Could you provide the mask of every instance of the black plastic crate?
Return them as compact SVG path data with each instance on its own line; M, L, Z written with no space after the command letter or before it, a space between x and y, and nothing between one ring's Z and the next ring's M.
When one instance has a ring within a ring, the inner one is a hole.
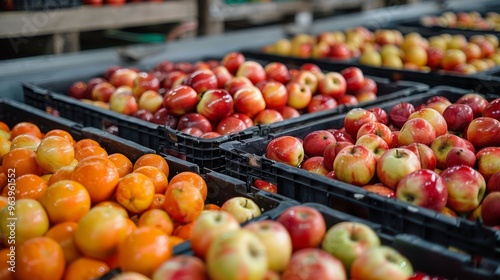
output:
M234 141L220 145L226 157L226 174L233 177L249 182L258 178L274 183L278 186L278 193L301 202L317 202L345 212L359 216L380 224L388 231L393 234L404 233L414 234L427 240L446 246L454 246L468 252L493 258L500 259L500 234L492 229L463 219L454 219L430 210L413 206L398 200L385 198L376 194L368 192L361 188L309 172L305 170L270 160L264 157L267 144L272 139L286 134L303 138L310 132L320 129L337 128L343 126L344 115L329 118L269 134L268 139L258 138L242 141ZM404 100L418 106L432 96L441 95L453 102L469 91L450 87L437 87L426 93L378 105L385 110Z
M19 11L32 11L53 10L67 8L72 8L80 6L81 2L80 0L14 0L14 8Z

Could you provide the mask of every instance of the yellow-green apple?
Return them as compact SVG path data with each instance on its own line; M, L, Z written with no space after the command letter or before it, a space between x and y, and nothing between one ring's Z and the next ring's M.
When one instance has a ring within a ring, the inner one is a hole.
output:
M405 123L408 119L409 116L415 111L415 107L410 103L406 102L402 102L400 103L395 105L390 109L389 114L389 119L391 124L398 128L401 128Z
M266 103L266 108L270 109L279 110L283 108L287 104L288 98L288 93L285 85L279 82L273 81L268 81L263 84L260 88L262 94Z
M428 59L426 50L424 47L417 45L413 45L415 46L410 46L404 49L404 58L405 62L409 62L414 64L418 66L423 66L427 65L427 63Z
M500 121L489 117L480 117L473 120L469 125L466 130L467 140L471 142L474 146L478 150L485 147L494 146L500 146Z
M219 133L221 135L226 135L236 133L244 130L248 128L247 126L242 120L232 116L229 116L219 121L215 130L215 132Z
M246 60L244 56L244 55L239 52L230 52L224 56L221 62L222 66L223 66L233 75L235 75L241 64Z
M354 260L350 269L350 275L351 279L378 280L384 280L388 279L395 280L405 280L410 278L414 273L413 268L409 260L404 256L393 248L385 246L381 246L377 247L374 247L368 250L363 254Z
M500 192L500 171L499 171L497 172L496 172L488 179L487 184L487 189L486 187L487 193L496 192Z
M437 160L435 155L432 149L428 146L421 143L412 143L412 144L405 146L402 147L410 150L416 154L420 161L421 167L423 169L428 169L433 170L436 168Z
M204 116L210 121L215 122L219 121L224 118L230 116L233 112L233 108L234 102L233 98L226 90L222 89L210 89L203 93L201 98L196 107L196 111L200 114Z
M95 101L109 102L110 99L113 93L115 92L116 88L111 84L107 82L102 82L93 86L93 88L90 95L90 98Z
M377 161L372 151L361 145L354 145L351 147L346 147L337 153L334 161L333 168L337 179L342 181L348 183L360 186L365 185L375 176Z
M283 63L277 62L272 62L267 64L264 68L265 71L268 79L284 84L288 83L290 79L290 75L288 69Z
M251 81L248 78L244 77L233 77L228 81L226 82L225 89L233 96L239 90L243 88L252 87L253 85Z
M239 67L235 75L237 77L247 77L254 85L258 84L258 83L266 80L266 73L263 66L259 63L255 61L244 61Z
M336 224L330 227L322 241L321 248L342 262L348 272L353 261L361 255L371 248L380 246L381 242L376 232L370 227L362 223L358 222L345 221Z
M242 223L248 220L258 217L262 214L260 209L258 205L252 200L244 197L233 197L223 203L220 209L229 213L240 223Z
M377 118L375 114L365 109L361 108L355 108L350 110L349 110L344 119L344 127L346 132L355 140L358 132L358 131L363 124L371 122L376 122Z
M456 104L464 104L470 106L473 112L475 118L481 117L484 110L489 103L487 99L483 96L477 93L472 92L464 95L459 98L455 103Z
M301 164L301 168L310 172L325 176L329 173L330 170L327 167L322 156L314 156L308 158Z
M200 114L196 113L188 113L183 115L179 118L179 119L177 127L178 130L182 130L186 128L189 128L194 127L198 128L203 132L201 133L205 133L213 131L213 128L211 122L204 116Z
M194 89L189 86L185 85L179 85L165 92L163 104L165 108L172 114L179 116L184 114L195 110L199 100L198 94Z
M444 37L440 36L432 36L428 38L430 48L436 48L444 51L445 50L447 49L447 41Z
M402 55L403 54L401 49L397 46L393 44L386 44L382 46L381 47L379 51L382 58L386 57L390 55L401 57Z
M137 72L131 69L127 68L120 68L122 69L118 69L110 76L109 83L116 87L124 86L128 86L132 88L134 87L134 83L136 78L139 74Z
M178 85L182 84L185 79L187 76L187 74L181 71L173 71L168 73L167 73L164 80L163 79L162 86L166 89L170 89Z
M327 72L324 76L319 82L318 87L319 93L329 95L335 98L338 98L346 94L346 82L344 77L340 73L336 72Z
M310 157L317 156L322 156L324 151L325 147L332 143L336 143L337 142L333 134L326 130L316 130L309 133L304 137L303 141L303 145L304 151L306 156Z
M368 50L370 51L363 52L359 59L359 62L362 64L371 66L378 67L382 66L382 57L380 53L376 50Z
M216 77L217 81L217 88L223 89L227 83L227 82L233 78L232 74L224 67L225 66L220 65L216 67L212 70L212 71Z
M377 122L387 125L389 124L389 117L386 111L379 107L372 107L374 108L370 108L367 110L375 114L377 119Z
M466 45L467 47L467 41L466 37L462 34L454 34L456 35L452 35L451 41L448 42L448 48L451 49L461 50L465 48Z
M366 134L373 134L378 136L381 138L389 145L392 143L392 133L389 127L386 125L382 123L378 122L370 122L362 125L359 129L356 138L358 139L362 136Z
M362 186L362 188L370 192L375 193L381 196L389 198L395 198L396 196L394 190L387 187L383 185L371 184L373 185L368 185Z
M189 279L198 280L208 280L206 273L206 269L205 264L202 260L194 256L184 255L177 255L166 261L158 268L154 272L151 279L154 280L175 279L177 277L184 277Z
M300 72L296 75L298 76L293 77L292 80L293 81L306 86L310 89L311 93L314 95L318 89L319 80L318 79L316 75L312 72L308 70L300 70Z
M338 152L347 146L353 146L353 143L345 141L342 141L338 142L332 143L326 146L323 153L323 158L325 165L328 169L330 171L334 170L333 169L333 164L336 156Z
M396 197L401 200L411 204L433 210L440 213L447 203L448 193L446 185L442 177L434 171L427 169L419 169L407 175L400 180L396 188Z
M82 81L76 81L78 82L74 82L70 87L68 91L68 95L74 98L79 99L88 99L91 97L87 95L88 91L87 90L87 83L86 83Z
M253 120L254 124L254 125L265 124L269 124L279 122L284 120L282 116L277 110L271 109L265 109L255 115Z
M291 136L281 136L270 141L266 148L266 157L270 159L275 161L284 163L296 167L300 165L304 157L304 150L302 145L302 141L295 137Z
M348 92L354 92L360 90L363 86L364 77L363 73L360 68L354 67L348 67L342 70L341 70L340 74L345 78Z
M465 64L467 59L466 56L462 50L458 49L448 49L444 52L443 57L441 63L441 67L445 70L452 71L456 69L461 65Z
M318 42L312 46L311 53L311 57L314 58L326 58L330 54L330 50L331 48L329 43L322 41L324 42Z
M484 109L483 112L483 116L486 117L494 118L495 119L500 120L500 98L497 98L489 103Z
M268 258L266 248L260 238L254 233L243 229L231 231L218 236L212 243L209 248L206 258L206 268L210 279L242 279L255 280L262 279L268 269Z
M355 145L360 145L364 146L370 150L374 155L376 160L378 161L380 157L383 153L389 149L389 145L380 137L375 134L365 134L360 137L359 137L355 143Z
M127 115L131 115L135 113L139 108L137 102L137 101L133 95L129 94L121 93L117 93L119 94L114 95L114 97L110 99L110 109L113 111Z
M474 119L474 115L471 107L465 104L451 104L443 111L443 116L448 126L448 130L455 132L459 132L463 131L466 126Z
M409 145L413 143L421 143L426 145L430 145L436 138L436 134L435 129L430 122L425 119L421 118L413 118L405 122L400 131L398 137L398 145Z
M155 74L144 72L139 72L134 80L133 93L136 99L139 99L144 92L150 90L154 91L158 91L160 87L160 82L158 78L153 75Z
M434 109L426 107L416 111L411 114L408 118L408 120L410 120L416 118L421 118L427 120L434 128L436 137L447 133L448 129L446 121L442 115L439 112Z
M283 39L278 39L272 46L272 53L277 55L290 56L292 47L291 41L287 39L281 38Z
M500 147L487 147L480 150L476 153L477 163L477 170L482 174L486 181L488 181L492 175L500 171Z
M253 120L248 116L244 114L240 113L235 113L230 116L237 118L241 120L245 123L246 127L249 128L253 126L254 126Z
M328 95L322 94L317 94L312 96L311 100L307 107L307 112L310 113L333 109L337 107L337 101L332 97Z
M292 255L292 243L290 235L285 227L279 222L272 220L263 220L247 224L243 228L254 233L259 237L266 248L268 259L268 269L276 272L280 272L284 271L290 260Z
M293 118L301 116L298 110L290 106L286 105L280 110L279 111L283 118L284 120Z
M446 158L450 150L455 147L462 148L467 148L465 142L459 137L455 135L451 134L445 134L440 136L439 136L432 142L430 146L434 153L436 157L437 162L436 167L442 170L446 168Z
M488 194L484 199L481 205L481 218L484 225L489 226L500 226L500 192L494 192Z
M292 206L284 210L277 219L287 230L290 236L292 243L292 250L295 252L301 249L308 248L314 248L319 246L326 232L326 224L323 215L316 209L309 206L300 205L296 206Z
M401 179L402 179L409 174L417 170L421 169L421 165L419 160L417 156L411 151L407 149L403 148L393 148L389 149L381 155L377 163L376 169L376 173L379 180L386 186L390 188L395 189Z
M484 196L486 188L486 183L484 177L477 171L471 167L463 165L450 167L442 171L440 175L443 179L446 185L448 192L447 206L458 213L467 213L473 210L479 206ZM465 185L464 182L468 182Z
M139 109L144 109L152 113L156 112L157 111L162 107L163 107L163 96L156 91L152 90L147 90L142 93L138 100L138 105Z
M324 251L318 248L306 248L294 253L282 276L281 280L292 280L296 279L307 280L323 279L336 280L348 280L346 270L343 266L341 261Z
M446 167L450 167L454 166L463 165L471 167L474 167L476 162L476 156L473 152L466 148L458 147L453 147L448 153L446 157Z
M133 96L133 90L131 87L127 86L119 86L121 87L117 87L111 96L110 95L109 102L112 102L112 100L115 96L120 95L129 95Z
M190 241L192 250L195 255L203 259L205 259L209 248L211 244L217 236L226 232L240 229L240 224L233 215L226 211L216 210L204 210L196 220L194 221L192 229Z
M191 73L188 75L184 83L192 88L200 95L209 90L218 88L218 83L216 75L212 71L208 69L202 69Z
M254 86L250 87L246 87L239 90L235 93L233 97L234 101L234 108L237 112L246 114L250 117L252 117L266 108L266 104L264 98L262 94L258 88Z
M436 102L431 102L426 104L424 107L427 108L433 109L437 111L441 115L443 114L445 109L450 105L452 104L448 102L434 101Z
M166 108L160 108L159 110L154 113L151 122L158 124L163 125L176 129L178 124L179 118L180 117L170 114Z
M303 84L296 82L289 82L286 87L287 88L288 96L287 105L295 109L300 110L307 108L307 107L310 102L312 98L312 94L310 88Z

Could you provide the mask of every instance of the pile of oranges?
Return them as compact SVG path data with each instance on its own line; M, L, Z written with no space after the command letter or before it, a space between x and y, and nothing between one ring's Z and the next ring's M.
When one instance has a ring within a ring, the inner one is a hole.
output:
M217 209L218 206L206 204L207 184L200 175L187 171L169 177L169 166L164 157L154 154L144 154L133 163L122 153L109 154L97 141L89 139L76 140L66 131L54 129L43 134L37 125L27 122L18 123L11 128L0 121L0 279L94 279L119 266L123 271L150 276L159 265L172 256L174 246L190 237L193 222L204 209ZM9 252L15 247L15 274L8 271ZM15 217L15 236L9 238L12 234L9 227L10 217Z

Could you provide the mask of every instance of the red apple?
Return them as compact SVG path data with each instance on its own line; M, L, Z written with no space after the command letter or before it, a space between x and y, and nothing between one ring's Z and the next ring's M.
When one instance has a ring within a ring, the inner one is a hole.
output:
M423 169L428 169L433 170L436 168L437 160L433 150L428 146L421 143L413 143L411 144L406 146L402 146L401 148L405 148L410 150L416 154L420 161L422 170Z
M139 109L139 110L135 112L132 116L146 121L152 122L153 117L153 113L147 110L143 109Z
M337 99L336 98L337 104L337 105L352 106L359 104L359 102L357 98L354 95L350 94L345 94L345 95Z
M442 115L437 111L431 108L426 107L416 111L409 116L408 119L409 120L416 118L421 118L427 120L434 128L436 137L447 133L448 129L446 121Z
M153 119L152 117L151 122L161 125L165 125L176 130L179 119L179 117L171 114L168 112L166 108L161 108L153 114Z
M271 109L277 110L281 110L287 104L288 98L288 93L286 87L282 83L274 81L265 82L260 88L262 94L266 103L266 108Z
M200 95L209 90L218 88L218 81L216 76L211 70L207 69L202 69L193 72L186 77L185 83L196 91Z
M436 133L434 128L430 122L422 118L414 118L408 120L402 127L399 133L398 138L398 145L409 145L413 143L421 143L426 145L430 145L436 138Z
M243 121L235 117L231 116L229 116L219 121L215 131L221 135L225 135L232 134L245 130L247 126Z
M163 103L165 108L172 114L180 116L186 113L191 112L195 110L199 100L197 92L189 86L185 85L179 85L167 91L165 94Z
M322 156L324 151L325 147L332 143L336 143L337 142L333 134L328 131L324 130L317 130L312 132L311 132L306 135L303 140L303 145L305 154L309 157L318 156Z
M301 164L304 157L304 151L301 140L295 137L291 136L281 136L270 141L266 148L266 157L273 160L297 167Z
M474 118L473 112L470 106L463 104L451 104L443 111L443 116L446 121L449 130L456 132L462 131Z
M317 77L313 72L305 70L301 70L297 75L297 76L293 77L292 81L302 84L308 87L313 95L317 92L318 88L319 81Z
M138 103L139 109L144 109L149 111L153 113L157 111L161 108L163 107L163 96L160 95L157 91L151 90L147 90L140 95L142 96L138 99Z
M135 80L138 75L139 74L135 71L131 69L127 68L122 68L115 71L114 72L111 76L109 80L109 81L113 86L117 87L124 86L128 86L132 88L134 87Z
M278 191L277 187L275 184L265 181L261 179L256 179L253 184L253 186L260 190L261 190L273 193L277 193Z
M269 124L278 122L283 121L283 117L282 116L278 111L271 109L264 109L264 110L256 114L253 121L254 125Z
M179 130L183 130L186 128L190 128L195 127L199 129L204 133L210 132L213 130L210 121L204 116L200 114L196 113L189 113L182 115L179 119L179 120L177 128Z
M364 76L362 72L359 68L355 67L349 67L344 69L339 73L345 78L348 92L354 92L359 90L363 87L364 77Z
M446 158L450 150L455 147L462 148L466 148L466 145L462 138L452 134L446 134L437 137L430 146L434 153L436 157L437 163L437 168L442 170L447 167L446 162Z
M487 184L487 193L496 192L500 192L500 171L496 172L488 179Z
M311 207L299 205L290 207L283 211L277 219L287 230L291 238L293 251L296 252L301 249L308 248L314 248L319 246L326 232L326 224L322 214L317 210Z
M383 124L388 125L389 123L389 117L386 111L382 109L379 107L372 107L374 108L370 108L367 110L375 114L378 122Z
M381 185L364 185L366 186L362 186L362 188L370 192L371 192L375 193L384 197L391 198L395 198L396 196L394 190L385 186Z
M136 99L139 99L143 93L150 90L153 91L158 91L160 87L160 82L159 80L154 74L150 73L143 72L139 72L134 80L133 93Z
M367 147L374 155L376 160L378 161L380 157L383 153L389 149L389 145L380 137L374 134L365 134L358 138L356 142L355 141L355 145L361 145Z
M233 96L239 90L243 88L246 88L254 86L253 85L251 81L248 78L244 77L234 77L228 81L227 82L225 86L225 89Z
M500 226L500 192L494 192L488 194L484 199L481 208L481 218L484 225L489 226Z
M87 85L86 83L82 81L79 81L72 84L68 91L68 95L74 98L79 99L90 99L90 96L87 96L88 91L87 90Z
M467 140L473 144L476 149L480 149L484 147L491 146L500 146L500 121L489 117L480 117L473 120L469 125L467 129Z
M410 261L400 253L391 247L383 246L378 246L370 249L354 260L350 269L350 275L351 279L380 280L380 279L403 280L409 279L414 273L413 268Z
M247 77L254 85L258 84L258 83L266 80L266 73L262 65L257 62L253 61L244 61L239 67L235 75L237 77Z
M219 133L211 131L212 132L207 132L201 135L200 134L200 138L210 139L212 138L216 138L222 136Z
M326 165L322 156L315 156L307 158L301 165L301 168L310 172L313 173L321 175L326 176L330 171Z
M387 144L387 145L391 145L392 141L392 133L389 127L379 122L370 122L362 125L359 129L356 138L358 139L362 136L366 134L373 134L378 136L382 138Z
M351 56L351 52L347 44L345 43L340 42L330 45L330 50L329 57L337 59L349 59Z
M307 112L310 113L316 112L333 109L337 107L337 103L335 99L332 97L328 95L322 94L317 94L313 96L310 102L307 107Z
M234 103L233 98L226 90L222 89L208 89L202 96L196 107L196 111L200 114L204 115L209 121L216 122L232 114L233 110Z
M448 192L447 206L458 213L468 213L478 207L482 201L486 188L486 182L482 175L474 169L468 166L461 165L447 168L440 175L443 179L446 185ZM468 182L465 185L464 182Z
M333 165L333 170L337 179L342 181L348 183L360 186L365 185L375 176L377 161L374 154L367 148L361 145L353 145L355 146L345 148L338 152Z
M136 99L130 94L118 93L117 95L113 95L113 98L110 99L110 108L111 110L122 114L129 115L133 115L139 109L138 106Z
M329 129L328 131L333 134L337 142L348 142L354 145L355 141L350 135L345 132L345 129Z
M165 60L167 61L162 61L155 65L155 66L153 69L153 70L161 72L168 73L174 70L174 63L171 61Z
M392 189L395 189L399 182L401 180L406 176L411 173L417 170L421 169L420 161L416 155L411 151L407 149L403 148L394 148L388 150L381 155L377 163L376 169L376 173L379 180L386 186Z
M229 80L231 80L233 77L225 67L221 65L219 65L212 70L217 80L217 87L223 89Z
M481 117L484 110L489 103L483 96L477 93L469 93L460 97L455 103L458 104L464 104L470 106L473 112L475 118Z
M345 117L344 122L344 126L346 131L351 137L355 139L357 135L359 129L363 124L371 122L376 122L377 120L376 115L371 112L365 109L359 108L356 108L349 110Z
M232 114L231 116L239 119L243 121L247 128L254 126L254 123L252 119L248 116L244 114L238 113L234 113L236 114Z
M466 148L456 147L452 148L452 150L451 148L446 157L446 165L447 167L451 167L461 165L469 166L470 167L474 167L476 162L476 155L471 151Z
M396 197L401 200L417 206L419 206L433 210L440 213L446 205L447 201L448 193L445 182L440 175L433 171L428 169L420 169L409 174L400 180L396 188Z
M226 54L222 60L221 63L231 74L235 75L238 69L243 62L245 62L245 58L242 53L236 52L231 52L227 54Z
M444 55L444 51L442 49L435 47L431 47L427 49L427 55L428 59L427 60L427 66L428 66L433 69L437 69L441 67L441 62Z
M288 83L290 79L290 75L288 69L283 63L277 62L271 62L264 67L264 69L268 78L268 79L284 84Z
M266 105L263 95L257 87L246 87L248 88L243 88L237 91L233 96L234 100L234 105L235 111L246 114L250 117L254 116L265 109Z
M280 110L279 111L283 118L284 120L293 118L301 116L298 110L292 107L286 105Z
M151 279L154 280L175 279L179 275L183 275L180 277L186 277L187 279L198 280L208 280L206 273L205 265L202 260L196 257L187 255L177 255L166 261L158 268L154 272ZM133 278L128 278L131 280Z
M477 163L477 169L484 177L487 182L492 175L500 171L500 147L487 147L480 150L476 153Z
M336 72L329 72L324 75L323 79L320 80L318 85L319 93L324 94L331 96L336 99L341 97L341 96L345 95L346 91L346 81L344 77L340 73Z
M390 123L395 126L399 128L400 128L405 124L408 119L408 118L415 110L413 104L406 102L401 102L390 109L389 115Z
M101 82L93 87L91 94L91 99L95 101L109 102L110 99L113 93L115 92L116 88L111 84L107 82Z
M343 280L347 279L347 273L341 261L322 250L317 248L306 248L294 253L282 276L281 280L296 280L294 279L309 280L325 279L334 280Z
M287 88L288 96L287 105L295 109L300 110L307 108L307 107L310 102L312 98L312 94L310 88L303 84L296 82L289 82L286 87Z
M484 117L488 117L496 119L500 121L500 98L497 98L489 103L484 109L483 112L482 111Z
M188 127L178 131L180 131L180 132L191 135L195 137L200 137L204 134L202 130L196 127Z
M187 74L181 71L174 71L167 73L167 74L165 78L162 83L162 86L167 89L170 89L178 85L182 84L187 76Z

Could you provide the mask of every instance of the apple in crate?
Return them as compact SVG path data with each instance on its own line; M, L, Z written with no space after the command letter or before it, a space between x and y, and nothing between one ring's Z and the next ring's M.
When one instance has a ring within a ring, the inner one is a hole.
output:
M476 155L477 161L477 170L482 174L486 181L488 181L492 175L500 171L500 147L487 147L478 151Z
M500 120L500 98L497 98L489 103L484 109L483 112L483 116L486 117L490 117L495 119Z
M489 117L480 117L471 121L467 129L466 138L468 140L473 144L476 149L479 149L490 146L500 146L500 121Z
M279 111L283 118L284 120L293 118L301 116L298 110L287 105L280 110Z
M429 145L436 139L436 132L434 128L430 122L422 118L413 118L415 119L410 119L404 123L400 130L398 137L398 145L409 145L413 143L419 143Z
M133 95L124 93L117 93L119 94L114 94L112 98L110 100L110 108L111 110L122 114L129 115L133 115L134 113L138 111L139 107L137 101Z
M303 84L296 82L289 82L286 86L288 95L287 105L295 109L300 110L307 108L307 107L310 102L312 98L312 93L309 87Z
M248 116L244 114L240 113L235 113L231 115L231 116L241 120L242 121L243 121L246 127L249 128L253 126L254 126L253 120Z
M353 261L350 270L350 275L351 279L376 280L385 280L389 279L394 280L406 280L412 276L414 272L410 261L393 248L385 246L378 246L370 249Z
M333 170L337 179L350 184L361 186L369 183L375 175L377 162L375 155L367 148L361 145L354 145L351 147L346 147L339 152L335 158L333 165Z
M468 213L478 207L481 203L486 190L486 182L482 175L477 171L471 167L463 165L450 167L442 171L440 175L443 179L446 185L448 193L447 206L458 213Z
M302 163L301 168L310 172L325 176L329 173L329 169L326 165L322 156L314 156L308 158Z
M97 84L93 87L93 88L90 96L92 100L96 101L109 102L110 99L116 89L113 85L107 82L102 82Z
M290 79L290 74L287 67L282 63L278 62L272 62L267 64L264 68L265 71L268 78L268 79L284 84L288 83Z
M81 81L76 81L78 82L73 83L69 89L68 91L68 95L74 98L79 99L89 99L90 97L91 96L87 96L87 85L85 82Z
M349 92L354 92L359 90L363 87L364 77L363 73L362 72L359 68L355 67L349 67L344 69L339 73L345 78L346 82L347 90Z
M400 180L396 188L396 197L401 200L417 206L419 206L433 210L440 213L446 205L448 196L448 191L445 182L441 176L435 172L427 169L420 169L409 174Z
M196 107L197 112L205 117L212 122L216 122L232 114L233 112L234 101L232 96L224 89L210 89L203 93L201 98Z
M377 119L377 122L387 125L389 124L389 116L387 112L381 108L379 107L374 107L367 110L373 113L374 113Z
M376 160L378 161L382 154L389 149L389 145L380 137L375 134L365 134L358 138L356 142L355 141L355 145L360 145L364 146L370 150L374 155Z
M324 251L318 248L305 248L294 253L282 276L281 280L293 280L297 279L306 280L316 280L320 279L339 280L347 280L347 273L341 261Z
M451 104L444 110L443 115L444 119L445 119L448 126L449 130L456 132L461 132L474 118L473 112L470 106L463 104Z
M469 93L460 97L455 103L456 104L463 104L468 105L472 110L474 115L474 119L482 116L483 112L489 103L485 97L477 93Z
M124 86L128 86L132 88L134 87L134 84L138 74L137 72L131 69L127 68L120 68L122 69L117 69L111 76L109 80L109 83L116 87Z
M205 259L208 249L213 241L219 235L229 231L240 229L240 224L229 212L217 210L204 210L201 214L195 221L192 228L191 239L190 237L191 248L196 256Z
M333 97L338 98L346 94L346 87L347 87L345 78L341 74L337 72L327 72L324 76L319 82L318 89L319 89L319 93L328 95Z
M389 145L392 143L392 132L390 128L386 125L382 123L378 122L370 122L362 125L359 129L356 138L357 139L366 134L373 134L380 137Z
M266 157L269 159L286 164L297 167L301 164L304 157L304 151L302 141L295 137L291 136L281 136L270 141L266 148Z
M243 197L233 197L222 204L221 209L222 210L232 214L235 219L240 223L242 223L248 220L258 217L262 214L261 210L257 204L253 200Z
M141 97L144 92L149 91L158 91L160 88L160 82L158 78L152 73L151 73L142 72L138 73L134 81L133 90L134 97L138 99Z
M188 75L185 81L185 83L194 89L200 95L209 90L216 89L218 88L218 83L216 75L212 71L208 69L200 69Z
M484 199L481 208L481 218L485 226L500 226L500 192L494 192L487 195Z
M434 153L436 157L437 163L437 168L442 170L447 167L446 163L446 159L448 154L452 148L456 147L461 148L467 148L466 144L463 139L455 135L451 134L447 134L436 137L430 146Z
M409 116L415 111L415 107L410 103L406 102L402 102L396 105L395 105L390 109L389 113L389 117L390 123L396 127L400 128L405 124L408 119Z
M224 56L221 62L222 66L224 66L231 74L235 75L237 71L241 64L246 60L244 56L244 55L239 52L230 52Z
M239 90L235 93L233 97L234 101L234 108L236 112L243 113L250 117L254 117L258 113L262 111L266 108L266 104L263 96L260 90L257 87L254 86L250 87L246 87Z
M194 256L184 255L179 255L173 257L162 264L153 274L151 279L156 280L173 279L181 275L187 279L198 280L208 280L206 273L206 268L204 262L198 258Z
M208 274L211 279L262 279L268 269L268 258L266 248L260 238L254 233L247 230L242 229L231 231L218 236L212 243L209 248L206 258L206 265Z
M212 130L212 125L210 121L204 116L200 114L196 113L189 113L182 115L179 119L177 127L178 130L183 130L187 128L193 128L193 127L197 128L203 133L211 132Z
M217 88L219 88L224 89L227 82L233 78L232 74L223 66L221 64L213 69L212 70L217 80Z
M253 120L254 124L254 125L265 124L269 124L278 122L283 121L283 118L281 114L277 111L273 109L264 109L264 110L256 114Z
M313 72L306 70L300 70L297 76L293 77L292 80L293 81L306 86L308 87L313 95L317 92L318 88L319 81L317 77Z
M277 193L278 191L277 187L275 184L265 181L261 179L256 179L253 184L254 187L260 190L261 190L273 193Z
M161 108L163 107L163 96L156 91L152 90L148 90L143 92L142 91L141 95L138 99L138 103L139 109L144 109L152 113L156 112L157 111Z
M163 103L165 108L172 114L179 116L184 114L190 112L194 111L197 105L199 100L197 92L191 87L186 85L179 85L167 91L165 94Z
M330 144L337 142L333 134L326 130L318 130L311 132L306 135L303 140L303 146L305 154L310 157L317 156L322 156L325 148Z
M268 81L263 84L260 88L262 94L266 103L266 108L270 109L281 110L287 103L288 97L288 93L285 85L279 82L275 81Z
M353 261L358 257L371 248L380 246L381 242L377 234L373 229L366 225L358 222L345 221L336 224L329 228L322 242L322 249L324 250L341 261L346 269L349 270Z
M419 143L413 143L411 144L406 146L402 146L399 148L404 148L409 150L416 154L420 162L422 170L423 169L427 169L434 170L436 167L437 162L436 157L433 151L429 146Z
M476 163L476 156L473 152L466 148L458 147L453 147L448 153L446 157L446 166L449 167L455 166L464 165L471 167L474 167Z
M500 171L496 172L491 176L487 182L487 193L496 192L500 192Z
M336 100L332 97L328 95L322 94L315 94L317 95L313 95L311 100L307 107L307 112L310 113L333 109L337 107L338 105Z
M248 78L244 77L234 77L228 81L227 82L224 88L233 96L239 90L243 88L250 87L254 86L253 85L251 81Z
M396 198L396 196L394 190L387 187L381 184L376 184L372 185L364 185L362 188L370 192L375 193L384 197L391 198Z
M230 116L221 120L217 125L215 132L216 132L221 135L226 135L230 134L237 133L246 129L247 125L241 119L231 116Z
M167 73L165 78L162 83L163 87L166 89L170 89L182 84L186 78L187 76L187 74L181 71L174 71Z
M352 138L356 139L358 131L363 124L371 122L376 122L377 118L375 114L365 109L361 108L356 108L348 111L344 119L344 126L345 130Z
M258 83L266 80L266 73L262 65L257 62L253 61L244 61L238 68L235 75L237 77L246 77L251 81L253 85L257 85Z
M314 248L320 245L326 232L326 224L323 215L318 210L308 206L300 205L296 206L293 206L286 209L280 215L277 219L287 230L290 235L292 243L292 248L294 252L306 248Z
M383 153L380 157L378 161L376 170L377 176L382 183L386 186L390 188L395 189L401 179L402 179L409 174L417 170L421 169L420 161L416 155L411 151L407 149L403 148L392 148Z
M254 233L261 239L266 248L268 259L268 269L277 272L283 272L290 260L292 255L292 243L291 238L286 228L279 222L271 220L263 220L247 224L243 228Z

